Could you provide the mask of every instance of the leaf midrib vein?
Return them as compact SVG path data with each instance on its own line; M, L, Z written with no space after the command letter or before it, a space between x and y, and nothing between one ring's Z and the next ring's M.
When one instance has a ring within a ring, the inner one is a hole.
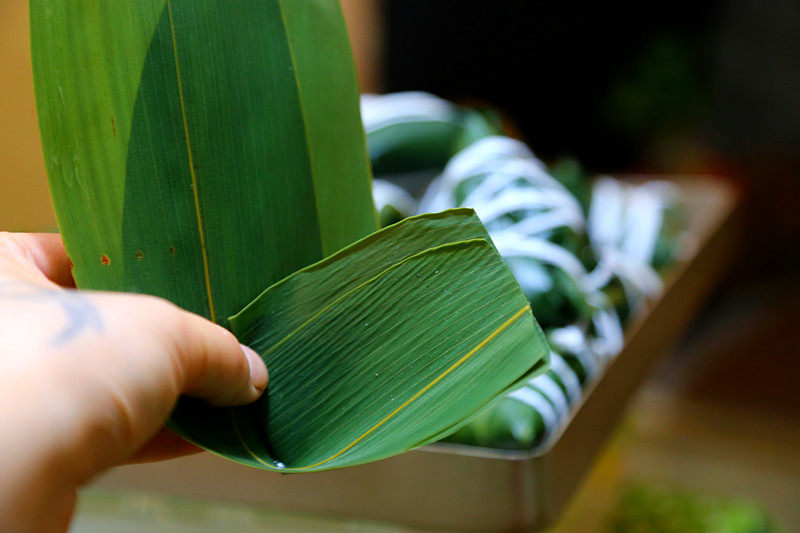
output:
M466 361L473 355L479 351L496 337L530 310L530 305L528 303L482 341L445 371L381 420L343 449L326 459L317 463L303 467L294 468L297 470L305 470L317 467L329 462L342 455L381 426L414 401Z
M171 0L166 0L174 57L180 106L187 151L189 168L192 185L194 204L199 236L203 266L205 287L207 293L210 318L212 322L216 322L210 279L209 263L199 199L198 184L194 166L185 102L182 86L182 82L174 23Z

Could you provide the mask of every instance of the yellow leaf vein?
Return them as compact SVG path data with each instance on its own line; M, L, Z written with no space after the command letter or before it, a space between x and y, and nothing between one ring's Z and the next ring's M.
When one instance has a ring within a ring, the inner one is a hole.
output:
M305 470L318 467L333 460L342 455L368 436L421 396L464 363L509 327L521 317L530 311L530 306L526 304L478 344L432 381L353 441L338 452L326 459L307 466L293 468L289 470ZM234 415L233 422L237 435L247 451L260 463L274 468L274 464L270 464L261 458L247 445L240 432L237 421Z
M167 0L166 3L168 12L173 49L177 80L177 86L188 157L189 168L192 184L192 188L200 242L204 273L204 278L208 300L210 319L214 322L216 322L210 279L208 256L203 227L199 199L198 186L193 159L183 90L174 23L171 0Z

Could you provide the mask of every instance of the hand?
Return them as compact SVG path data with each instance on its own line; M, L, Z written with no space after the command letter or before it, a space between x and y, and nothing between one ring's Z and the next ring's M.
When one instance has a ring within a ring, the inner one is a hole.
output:
M156 297L74 290L69 262L58 234L0 234L0 531L67 529L75 501L76 489L105 469L126 462L164 459L199 450L162 427L180 394L194 395L216 405L240 405L254 401L267 386L267 370L257 353L240 345L229 331Z

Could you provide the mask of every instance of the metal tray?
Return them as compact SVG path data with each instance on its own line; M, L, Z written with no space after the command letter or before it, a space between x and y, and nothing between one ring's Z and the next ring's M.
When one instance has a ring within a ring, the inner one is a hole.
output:
M99 479L99 485L206 499L257 503L273 509L334 517L389 522L430 529L496 531L536 530L555 523L624 411L627 401L655 361L681 336L717 282L736 250L738 196L729 184L707 177L673 179L680 186L690 214L688 240L682 243L683 260L668 273L663 295L628 325L624 349L585 393L582 402L573 409L569 423L534 452L513 452L446 444L437 444L363 466L312 474L283 475L245 467L207 453L166 462L117 468Z

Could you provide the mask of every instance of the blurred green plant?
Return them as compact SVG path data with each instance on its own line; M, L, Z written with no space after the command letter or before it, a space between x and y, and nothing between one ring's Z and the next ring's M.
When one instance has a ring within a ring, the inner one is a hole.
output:
M625 488L609 525L609 530L618 533L656 532L663 533L766 533L776 531L773 521L762 508L751 502L743 499L705 494L689 490L639 482Z

